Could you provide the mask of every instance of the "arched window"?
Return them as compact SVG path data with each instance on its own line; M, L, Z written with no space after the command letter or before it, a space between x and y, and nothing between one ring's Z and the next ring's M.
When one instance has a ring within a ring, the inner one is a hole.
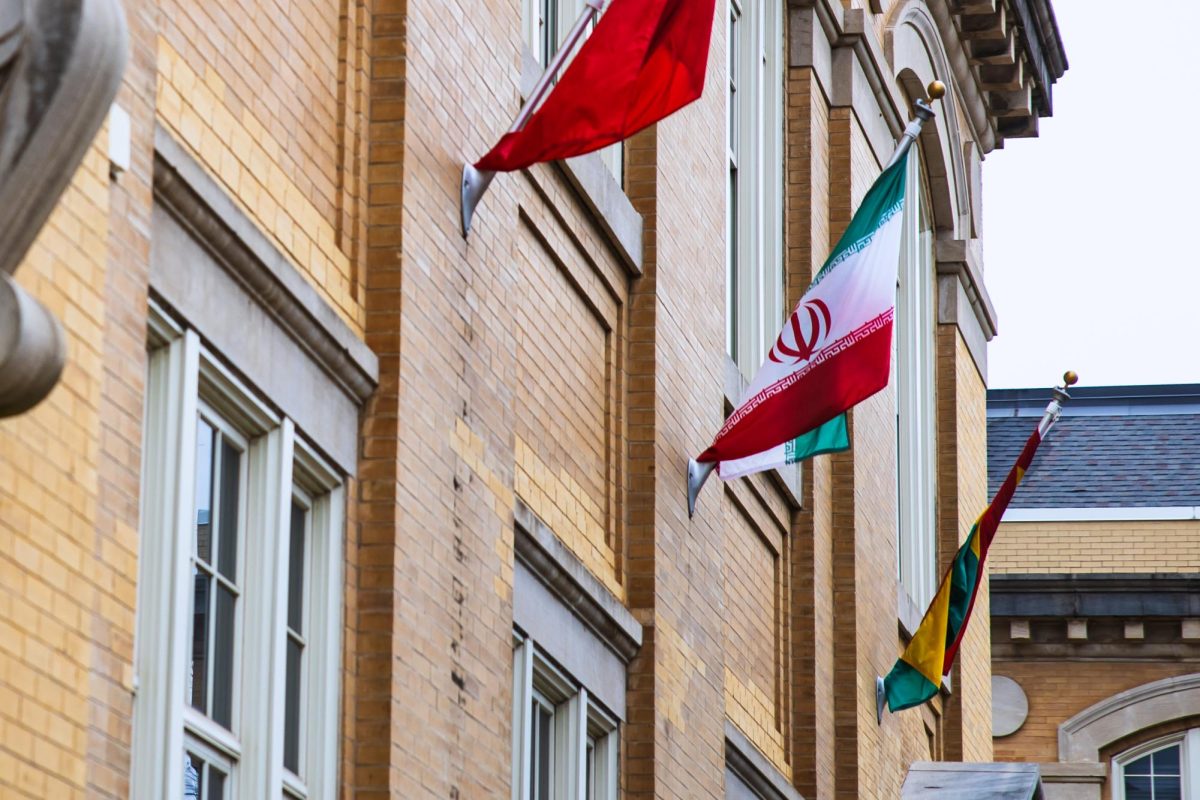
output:
M899 581L915 604L923 609L932 598L936 585L936 442L934 281L935 277L933 220L930 200L919 150L915 145L908 162L908 200L905 204L900 268L897 281L895 353L897 440L897 548Z
M1113 760L1113 800L1200 800L1200 729L1192 729L1184 733L1162 738L1127 751Z

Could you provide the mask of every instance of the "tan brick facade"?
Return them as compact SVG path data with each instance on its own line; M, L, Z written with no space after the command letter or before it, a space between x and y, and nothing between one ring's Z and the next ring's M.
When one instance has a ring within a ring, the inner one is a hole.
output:
M1145 521L1059 522L1015 522L1002 524L992 554L992 571L1000 573L1141 573L1160 572L1183 573L1194 572L1200 560L1200 521L1188 520Z
M457 219L460 169L512 121L522 90L520 4L392 0L233 5L141 0L125 3L134 50L119 103L133 115L133 169L110 178L103 131L16 277L61 319L70 341L67 373L51 397L27 416L0 421L0 797L154 797L138 784L132 729L138 694L139 561L151 536L141 513L147 385L148 302L167 307L159 234L157 180L167 149L198 165L211 196L230 200L221 235L250 242L279 279L270 291L313 298L295 328L345 329L377 359L373 391L358 406L356 458L338 465L346 495L336 782L342 798L507 797L511 794L515 620L521 561L515 514L528 508L608 598L640 625L641 644L626 667L619 739L620 797L724 797L732 725L780 780L808 799L896 798L913 760L992 760L990 666L986 585L947 693L921 708L875 720L875 685L907 642L898 608L895 383L851 412L852 451L806 461L797 478L773 473L706 487L691 521L683 499L683 464L708 442L727 412L724 324L727 166L726 28L719 2L704 97L625 143L623 193L595 156L498 176L464 239ZM958 91L942 39L925 2L782 3L785 37L784 298L798 300L882 167L910 110L902 105L911 80L940 78L952 88L940 120L920 143L934 194L937 240L971 240L962 144L985 150L966 123L974 94ZM945 312L936 328L937 566L943 569L986 501L985 377L966 333L982 323ZM902 37L926 36L935 61L890 63ZM231 355L228 372L254 391L269 377L245 372ZM329 447L299 421L296 432L336 459ZM599 179L616 199L592 191Z

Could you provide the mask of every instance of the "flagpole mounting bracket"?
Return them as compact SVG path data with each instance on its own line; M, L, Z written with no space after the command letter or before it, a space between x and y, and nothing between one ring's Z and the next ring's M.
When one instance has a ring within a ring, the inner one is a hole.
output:
M877 723L881 725L884 711L886 704L886 688L884 678L877 676L875 682L875 700Z
M687 470L687 502L689 519L693 518L698 493L717 466L717 462L698 462L694 459L689 459Z
M461 189L461 228L463 237L466 238L469 232L474 212L480 200L486 192L495 175L495 172L478 170L472 164L466 164L463 169Z

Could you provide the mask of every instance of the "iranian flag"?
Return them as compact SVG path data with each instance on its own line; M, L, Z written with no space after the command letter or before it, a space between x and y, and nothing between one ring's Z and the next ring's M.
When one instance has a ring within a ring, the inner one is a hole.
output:
M893 322L908 158L901 158L878 177L816 278L792 312L749 388L710 446L695 461L702 463L717 462L720 477L728 479L794 462L819 453L848 449L844 411L886 387L889 379Z

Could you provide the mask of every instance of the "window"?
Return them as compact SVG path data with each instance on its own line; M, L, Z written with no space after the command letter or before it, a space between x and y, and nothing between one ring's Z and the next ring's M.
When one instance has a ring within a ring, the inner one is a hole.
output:
M579 686L545 657L530 640L517 636L514 653L513 799L518 800L616 800L618 788L618 761L619 729L615 718L590 698L586 688Z
M921 609L932 600L938 578L936 571L936 438L934 316L934 286L935 274L932 215L919 153L914 146L908 161L908 199L904 211L900 269L898 269L895 348L897 439L897 538L899 581L913 601Z
M533 56L543 70L547 68L558 51L560 43L564 41L587 7L585 0L522 0L522 26L525 42ZM624 187L624 143L618 142L599 151L600 158L619 186ZM595 26L598 18L592 18L588 35Z
M560 43L565 39L586 8L586 0L522 0L522 25L525 43L543 70L548 67L558 51ZM599 151L602 161L620 186L624 187L624 144L619 142ZM594 29L596 22L594 18L589 29Z
M1193 729L1181 734L1177 734L1139 746L1117 757L1113 762L1113 800L1197 800L1200 796L1200 729Z
M783 237L783 68L783 8L779 0L728 0L728 185L727 210L726 343L728 352L749 381L778 333L784 310L782 257Z
M238 797L281 797L299 800L333 795L335 788L342 547L343 490L340 476L298 435L291 420L277 415L202 345L197 334L178 325L155 308L151 324L152 336L146 412L146 455L142 482L143 528L139 586L133 794L137 795L222 800ZM169 752L180 753L179 761L162 757Z

